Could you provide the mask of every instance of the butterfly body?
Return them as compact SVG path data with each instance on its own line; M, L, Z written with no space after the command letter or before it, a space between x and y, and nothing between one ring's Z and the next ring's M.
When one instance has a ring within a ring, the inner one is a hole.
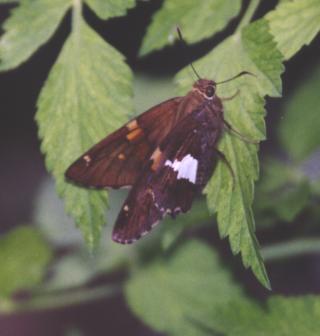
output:
M193 85L192 89L186 96L173 98L154 107L132 120L91 148L72 164L66 172L66 178L85 187L100 188L118 188L128 186L132 187L116 221L113 233L113 240L123 244L131 243L147 233L167 214L174 217L181 212L186 212L191 208L193 200L202 190L212 175L218 158L217 144L222 134L225 124L223 116L223 108L221 100L215 93L216 83L210 80L200 79Z

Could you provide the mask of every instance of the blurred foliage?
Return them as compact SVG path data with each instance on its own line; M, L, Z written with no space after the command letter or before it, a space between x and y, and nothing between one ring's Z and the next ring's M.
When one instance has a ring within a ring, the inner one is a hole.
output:
M123 15L135 5L134 0L109 1L93 0L53 3L46 0L37 0L32 2L23 2L15 8L4 24L5 32L0 41L0 68L7 69L14 68L29 57L50 38L67 10L71 8L71 33L49 75L38 102L37 123L48 170L53 173L56 180L58 194L65 199L66 211L73 216L77 225L81 230L88 246L92 251L98 246L104 221L107 202L107 193L80 188L64 181L64 172L69 164L88 148L123 123L132 109L131 90L131 73L122 55L103 40L88 25L83 18L82 7L84 2L101 18L106 19ZM223 80L243 70L254 72L255 77L238 79L219 88L219 94L230 96L241 85L245 90L232 101L226 104L226 118L240 132L257 141L264 139L264 96L277 97L281 95L281 83L280 76L283 70L282 57L278 47L285 57L289 58L305 44L311 41L320 28L317 21L320 6L312 0L282 2L262 19L250 23L260 0L252 0L248 5L234 34L228 38L196 63L199 71L205 77ZM228 236L233 253L241 253L245 267L251 267L254 273L264 286L270 287L255 235L255 225L252 211L253 185L258 176L259 167L256 147L226 133L219 146L231 164L236 177L234 191L229 171L220 163L206 189L208 205L211 212L217 212L219 230L222 237ZM211 0L201 4L191 1L181 7L177 1L163 1L162 7L155 13L153 21L148 28L141 50L142 55L165 46L175 24L180 24L189 43L209 37L226 26L240 11L240 1L229 1ZM182 70L177 77L180 86L183 91L192 84L187 70ZM294 28L289 33L283 19L287 15ZM289 35L299 25L301 34ZM287 49L287 41L290 37L291 48ZM103 67L108 75L100 76ZM48 15L36 15L39 11ZM40 16L49 18L44 21ZM24 52L18 53L19 48Z
M251 335L274 335L281 336L300 335L317 336L319 329L320 298L316 296L309 296L294 298L275 296L270 298L265 306L261 306L248 297L244 295L239 286L235 284L226 268L221 266L214 251L204 244L197 241L189 241L181 246L174 254L153 262L150 266L135 273L128 283L126 293L129 305L138 316L151 327L161 332L172 335Z
M210 0L204 1L184 0L182 7L180 0L165 0L162 5L161 9L156 12L144 38L142 44L140 51L140 56L145 55L170 43L172 44L178 37L176 31L177 24L182 31L184 37L188 43L194 43L208 37L221 30L228 24L230 20L238 14L240 10L241 4L240 0L227 1L223 0Z
M197 317L200 312L205 312L204 307L214 307L218 312L221 306L242 296L240 288L232 282L230 274L219 265L218 257L211 248L200 242L193 240L184 244L172 255L155 260L149 267L145 267L138 272L134 273L126 288L126 293L129 305L144 321L157 330L175 335L197 335L198 330L188 323L188 317Z
M46 267L52 258L52 251L37 229L27 226L20 226L9 233L0 239L0 299L8 296L20 289L32 289L41 282L46 271Z
M71 327L73 328L69 328L65 333L65 336L85 336L83 332L79 329L75 327Z
M295 167L274 159L266 162L262 167L262 180L258 183L254 210L255 208L258 218L258 222L261 226L275 223L279 219L288 222L293 221L309 203L311 195L310 185L307 177Z
M92 288L86 285L100 276L121 270L123 275L117 286L125 285L125 295L133 312L154 329L172 335L318 335L320 299L316 296L286 297L272 296L261 306L244 291L230 270L230 259L223 265L215 248L189 237L214 220L210 213L217 212L218 227L222 238L228 235L233 253L241 252L244 264L251 267L259 280L268 288L268 281L256 239L252 207L255 181L259 175L258 146L244 142L235 135L226 134L219 145L231 164L236 176L234 188L229 170L220 162L206 190L206 201L202 197L194 205L192 211L173 220L168 218L150 235L133 246L121 246L110 242L111 226L103 230L105 215L113 224L124 196L122 192L111 192L107 198L105 193L81 189L64 182L63 175L65 168L86 149L126 120L135 108L136 114L171 96L173 91L172 79L137 74L134 80L123 56L96 33L85 21L82 15L82 4L86 3L100 18L105 19L123 15L136 4L133 0L114 0L60 1L21 1L4 24L4 33L0 40L0 69L7 70L16 67L27 59L52 36L67 10L71 9L71 31L41 92L38 104L37 120L48 169L53 172L60 196L64 195L66 208L82 231L90 252L83 246L80 236L63 210L63 203L53 191L53 183L45 182L35 202L34 220L36 228L20 227L0 239L0 295L13 304L12 311L27 307L9 297L20 290L32 289L28 309L55 307L93 300L115 292L110 285ZM260 141L265 138L265 96L280 97L282 90L280 76L283 70L283 57L287 60L313 39L320 29L320 2L316 0L283 0L270 12L255 22L250 22L260 2L252 0L248 4L234 33L194 64L201 76L222 81L243 70L250 71L256 76L245 76L218 88L218 96L229 97L242 87L235 99L224 103L226 118L236 130L253 140ZM319 85L319 66L310 77L305 76L286 104L277 129L281 155L262 158L262 178L258 184L254 208L258 228L271 229L281 223L296 223L304 215L297 237L287 242L264 246L261 253L269 261L320 251L319 239L305 235L318 229L320 218L319 204L320 190ZM187 41L193 43L211 36L225 27L240 11L240 1L209 0L203 3L188 1L183 11L176 0L165 0L148 28L140 52L145 55L174 41L174 25L179 24ZM176 77L180 93L185 93L192 83L189 68L181 71ZM48 268L53 250L59 252ZM51 275L42 282L44 273ZM105 214L107 203L111 209ZM0 0L4 4L12 1ZM133 83L134 96L131 100Z
M100 243L98 248L92 254L83 244L80 238L78 230L70 225L70 219L65 213L63 209L63 202L58 197L54 189L54 182L46 180L38 191L37 201L34 211L34 220L46 239L58 249L62 249L69 248L68 252L61 258L57 258L50 269L51 276L42 287L42 290L48 291L53 290L66 290L70 288L84 285L98 275L120 269L125 268L137 257L137 253L132 245L124 246L114 243L108 243L107 239L111 234L111 226L108 226L103 233L103 239ZM108 218L110 222L114 222L121 202L123 197L117 193L111 193L110 204L111 209L108 213ZM49 212L53 216L48 216Z
M19 2L19 0L0 0L0 4L4 4L15 3Z
M257 186L257 196L255 200L255 208L257 215L259 225L264 226L274 225L279 220L286 222L291 222L303 211L307 209L313 213L315 222L320 220L311 207L318 207L319 201L320 169L320 135L319 131L320 125L320 102L319 98L320 82L320 67L318 66L313 70L311 75L306 77L304 80L287 101L284 107L283 117L280 120L277 130L277 134L280 141L281 148L287 155L287 160L272 158L267 159L263 162L262 169L262 177Z
M290 297L274 296L268 299L266 304L261 306L249 299L240 300L224 306L219 312L212 310L212 314L216 314L219 321L219 330L223 331L223 335L234 336L262 336L273 335L280 336L303 335L314 336L318 335L320 324L319 320L320 314L320 300L319 296L310 296ZM217 329L217 324L208 319L208 323Z
M313 69L311 73L306 76L304 81L300 85L293 94L291 98L285 106L283 117L280 122L278 132L280 141L290 158L296 162L300 162L305 159L316 150L320 150L320 117L319 119L320 111L320 65L315 69Z

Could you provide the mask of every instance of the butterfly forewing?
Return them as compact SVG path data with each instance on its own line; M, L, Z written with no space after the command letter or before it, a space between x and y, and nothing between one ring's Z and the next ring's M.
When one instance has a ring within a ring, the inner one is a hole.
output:
M148 110L137 118L130 121L124 126L111 134L90 149L71 165L65 174L68 179L76 183L87 187L102 188L109 187L116 188L133 185L143 169L144 165L148 160L155 147L162 142L164 138L170 131L177 121L177 109L181 101L181 97L177 97L162 103Z

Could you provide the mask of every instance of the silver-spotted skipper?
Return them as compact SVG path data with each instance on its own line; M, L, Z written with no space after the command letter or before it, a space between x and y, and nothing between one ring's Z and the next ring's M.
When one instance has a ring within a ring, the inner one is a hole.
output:
M153 107L108 136L90 149L71 165L65 173L66 178L82 186L90 188L111 188L132 187L117 218L113 232L112 239L118 243L127 244L134 242L147 233L167 214L173 217L182 212L186 212L191 208L193 200L201 192L213 173L217 160L222 159L228 166L232 170L222 153L218 151L217 144L224 130L233 131L246 140L224 120L222 101L233 98L219 98L216 94L216 85L221 84L246 74L251 74L245 71L229 79L219 83L209 80L200 78L191 63L192 68L198 77L191 90L186 96L172 98Z
M193 200L202 190L211 176L218 159L223 159L230 167L223 154L217 150L217 145L224 129L238 133L224 120L222 100L216 94L216 85L227 81L216 83L211 80L199 79L194 84L191 90L186 96L172 98L153 107L108 136L85 153L69 167L65 174L66 178L82 186L92 188L111 188L132 187L116 221L112 237L114 241L124 244L132 243L147 233L167 214L174 217L181 212L187 212L191 207ZM230 80L249 72L242 72Z

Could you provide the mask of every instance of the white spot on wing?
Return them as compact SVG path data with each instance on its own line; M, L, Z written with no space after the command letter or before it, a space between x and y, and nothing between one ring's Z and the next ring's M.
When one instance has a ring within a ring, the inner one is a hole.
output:
M188 154L180 161L176 159L174 162L168 160L165 162L165 166L173 167L172 168L173 170L178 172L177 177L178 179L182 179L182 178L186 179L195 184L196 182L197 171L198 165L198 161L189 154Z
M85 160L87 167L89 165L91 161L91 157L88 155L86 155L82 158Z

